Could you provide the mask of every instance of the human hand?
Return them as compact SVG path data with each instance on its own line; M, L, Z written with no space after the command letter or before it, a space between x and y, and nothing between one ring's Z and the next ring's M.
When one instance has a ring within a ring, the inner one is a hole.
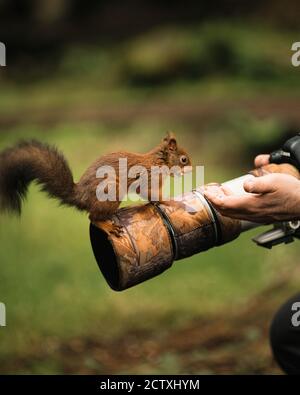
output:
M204 193L207 198L212 204L222 215L234 218L242 219L254 222L265 223L270 223L278 221L300 219L300 181L291 175L274 173L250 179L244 183L244 188L247 194L243 195L239 195L233 194L231 190L225 186L215 187L206 186ZM268 155L260 155L255 159L255 164L260 166L268 163Z

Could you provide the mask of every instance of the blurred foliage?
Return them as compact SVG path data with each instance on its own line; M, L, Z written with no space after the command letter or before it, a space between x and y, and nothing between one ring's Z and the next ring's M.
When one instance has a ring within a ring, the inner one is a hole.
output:
M274 28L256 21L245 22L232 20L177 25L173 22L134 34L129 34L119 39L106 40L99 35L60 42L61 32L57 29L58 53L52 65L42 63L39 51L32 56L24 50L26 60L0 70L0 150L21 139L36 138L58 146L69 159L76 181L92 160L106 152L122 149L144 152L159 142L166 130L173 129L178 135L178 141L188 149L195 164L205 164L205 181L221 182L240 175L251 167L254 154L277 147L300 125L299 110L299 71L290 64L290 46L299 32ZM4 370L7 359L16 371L42 373L64 372L65 366L55 353L74 337L85 338L90 348L94 350L93 339L107 341L133 330L143 329L159 336L200 317L204 320L227 310L239 311L251 298L294 270L298 254L297 244L278 247L269 252L254 246L249 239L258 231L249 232L233 242L177 263L165 274L120 294L110 290L98 270L89 243L87 218L74 210L59 207L32 185L21 219L0 215L0 300L7 304L8 327L1 331L0 364ZM65 18L80 21L89 14L88 6L59 9L64 2L58 1L51 12L43 10L44 2L38 14L25 13L25 20L45 20L45 15L52 15L46 26ZM182 363L173 349L159 356L153 373L180 372ZM101 373L102 366L75 343L75 349L84 356L83 369ZM201 347L191 358L199 361L207 358L208 351L202 352ZM142 363L135 371L146 373L150 365ZM297 279L288 276L292 290L298 287ZM249 341L257 336L255 330L249 333ZM253 372L255 364L244 365ZM36 355L48 355L40 361ZM130 367L123 366L122 371L130 371Z
M269 79L273 80L282 76L289 66L289 57L287 56L289 48L289 36L275 35L273 31L239 24L231 25L227 23L210 23L194 29L167 29L155 31L139 38L125 47L123 61L126 77L133 83L155 83L169 82L178 78L187 79L197 79L206 78L212 75L234 76L252 79ZM272 46L276 41L276 49Z
M100 39L96 42L87 45L73 44L67 45L61 55L56 58L57 66L51 69L51 56L48 56L48 66L42 62L36 60L31 63L25 64L12 63L5 73L1 73L0 78L26 82L29 76L29 84L34 79L43 77L60 76L67 79L77 78L89 80L97 80L99 86L130 84L138 86L152 86L184 80L198 81L210 77L230 77L246 79L257 82L276 82L285 81L291 84L298 80L290 71L291 44L295 39L295 32L275 31L267 26L263 27L254 23L245 25L241 22L211 22L192 27L184 27L172 26L155 29L148 32L112 45L103 44Z

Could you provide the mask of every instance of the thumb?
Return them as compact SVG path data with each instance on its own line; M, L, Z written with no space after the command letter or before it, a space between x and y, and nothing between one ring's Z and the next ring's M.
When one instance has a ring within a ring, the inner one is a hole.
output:
M274 190L272 179L273 178L268 175L265 176L257 177L250 180L245 181L244 184L244 188L246 192L252 193L256 193L260 194L271 192Z

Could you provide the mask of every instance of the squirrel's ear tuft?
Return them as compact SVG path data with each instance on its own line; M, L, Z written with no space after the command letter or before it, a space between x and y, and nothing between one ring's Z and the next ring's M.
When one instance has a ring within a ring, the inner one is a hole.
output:
M177 141L174 133L172 132L168 132L166 136L163 141L168 148L168 149L172 151L176 151L177 149Z

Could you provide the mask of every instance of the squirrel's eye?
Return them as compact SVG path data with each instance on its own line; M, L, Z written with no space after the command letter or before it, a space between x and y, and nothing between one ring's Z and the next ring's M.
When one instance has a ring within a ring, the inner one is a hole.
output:
M183 164L187 164L188 160L188 158L184 155L183 154L180 158L180 162Z

